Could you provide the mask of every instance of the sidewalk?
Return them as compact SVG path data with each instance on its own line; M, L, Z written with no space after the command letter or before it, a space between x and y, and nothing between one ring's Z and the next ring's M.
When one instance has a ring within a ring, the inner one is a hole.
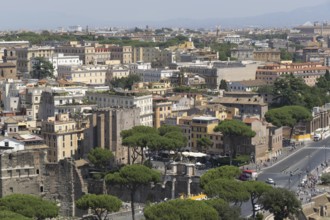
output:
M294 146L283 147L281 155L279 155L276 157L275 157L268 161L259 162L255 163L251 163L240 167L242 169L250 169L255 170L258 172L259 172L265 169L273 166L285 159L294 154L300 150L304 147L309 145L309 144L313 142L310 140L311 141L297 142L295 143L301 143L297 145L293 147Z

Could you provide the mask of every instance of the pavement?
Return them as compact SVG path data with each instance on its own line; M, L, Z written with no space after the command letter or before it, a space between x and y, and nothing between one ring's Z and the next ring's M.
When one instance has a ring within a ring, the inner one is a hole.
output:
M308 203L312 197L325 191L317 188L317 183L319 183L319 175L326 169L325 162L328 162L330 158L330 138L328 138L317 142L309 141L302 145L296 146L296 148L286 147L283 149L282 154L275 159L262 164L251 164L244 166L244 169L253 169L258 170L258 181L265 181L269 178L272 178L275 182L277 187L285 188L295 192L298 197L303 203ZM244 203L241 208L241 212L243 217L249 216L252 212L251 204L246 204ZM303 180L306 180L305 184L301 184Z
M279 163L283 160L296 153L304 147L314 142L310 141L305 141L303 142L297 142L297 143L294 147L292 146L285 147L282 149L282 153L276 157L268 161L264 161L257 163L250 163L246 165L239 167L242 169L251 169L255 170L259 173L263 172L261 171L263 170L271 167Z

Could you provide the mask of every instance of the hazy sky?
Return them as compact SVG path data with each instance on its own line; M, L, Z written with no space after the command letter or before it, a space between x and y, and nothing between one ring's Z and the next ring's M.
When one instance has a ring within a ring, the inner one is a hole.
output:
M123 21L127 22L132 21L158 21L181 18L200 19L210 18L241 17L250 16L273 12L288 11L302 7L319 5L329 0L230 0L134 0L57 0L53 1L47 0L30 0L28 1L20 0L1 1L0 28L9 28L38 27L43 28L47 26L60 26L80 24L81 25L97 25L97 23L108 24L114 25L116 22Z

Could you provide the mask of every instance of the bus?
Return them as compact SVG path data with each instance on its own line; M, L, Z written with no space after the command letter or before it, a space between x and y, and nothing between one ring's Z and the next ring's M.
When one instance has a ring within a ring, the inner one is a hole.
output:
M258 174L255 170L243 170L239 178L240 180L245 181L253 180L257 180Z

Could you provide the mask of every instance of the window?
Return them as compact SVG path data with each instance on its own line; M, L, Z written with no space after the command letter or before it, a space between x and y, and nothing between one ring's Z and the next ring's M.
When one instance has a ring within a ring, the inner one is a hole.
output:
M39 174L39 169L37 169L36 172L36 174Z

